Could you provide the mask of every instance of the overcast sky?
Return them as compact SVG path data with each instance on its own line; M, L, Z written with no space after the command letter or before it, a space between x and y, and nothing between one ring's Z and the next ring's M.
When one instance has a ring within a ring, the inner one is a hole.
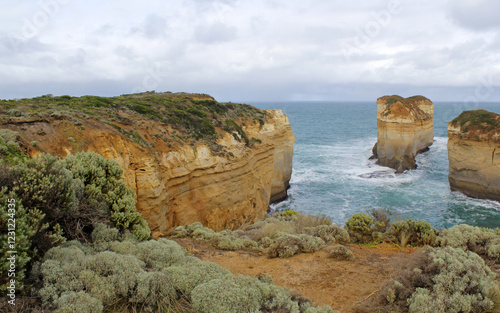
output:
M500 101L500 0L358 0L149 0L139 1L117 0L41 0L0 0L0 98L31 97L46 94L92 95L111 96L148 90L208 93L220 101L371 100L386 94L414 95L421 94L435 101Z

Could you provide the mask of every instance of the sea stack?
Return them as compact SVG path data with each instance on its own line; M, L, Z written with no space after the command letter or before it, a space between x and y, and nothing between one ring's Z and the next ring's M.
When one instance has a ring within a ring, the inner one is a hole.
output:
M459 191L471 197L495 200L500 202L500 115L483 110L476 110L474 111L465 111L448 124L448 136L449 180L451 190L455 191Z
M433 125L433 118L434 104L428 99L422 96L416 96L405 98L395 95L391 96L385 96L377 99L377 123L378 131L377 142L373 148L373 158L377 158L377 164L395 169L397 173L416 168L415 156L419 153L427 151L429 146L432 145L434 136Z

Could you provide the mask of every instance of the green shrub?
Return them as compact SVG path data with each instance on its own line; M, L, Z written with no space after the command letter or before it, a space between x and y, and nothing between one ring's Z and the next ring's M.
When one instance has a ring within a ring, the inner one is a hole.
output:
M15 131L8 129L0 129L0 138L3 139L3 142L8 145L14 145L19 146L18 140L20 136L20 134L16 131Z
M328 258L330 258L340 260L347 260L351 261L355 259L355 257L353 253L343 245L338 245L334 247L333 247L327 251L328 253Z
M346 228L348 232L351 239L358 242L368 242L372 240L372 234L374 230L373 227L374 222L371 216L365 213L356 213L350 217L346 223Z
M17 109L13 108L15 109L11 109L6 112L7 114L8 115L16 117L20 117L24 115L24 114L21 110Z
M129 229L140 241L150 237L150 230L148 224L142 217L140 213L135 210L135 202L131 188L127 187L121 178L123 171L117 163L111 160L107 160L102 156L93 152L88 152L66 157L62 162L64 166L72 172L75 178L79 179L85 184L85 195L89 202L90 206L98 206L100 202L106 203L109 209L111 222L119 229Z
M424 245L428 245L433 244L436 238L437 231L431 227L429 223L421 220L415 221L411 219L406 219L408 220L398 221L392 223L393 232L396 238L398 239L402 246L409 244L415 246Z
M443 230L436 240L437 244L444 246L449 246L472 251L480 255L496 259L500 259L500 234L495 230L476 227L464 224L451 227L453 228Z
M287 210L286 210L281 213L281 215L286 216L300 215L299 214L299 213L293 210L289 210L291 209Z
M475 253L449 247L439 249L433 249L430 253L431 265L437 268L438 274L432 278L435 285L425 288L418 287L408 300L409 310L410 313L430 312L483 312L492 308L494 304L492 297L499 292L499 287L494 280L495 276L481 258Z
M43 213L36 209L26 210L22 204L16 200L16 196L13 192L7 193L7 188L3 186L0 190L0 206L3 208L0 211L0 257L2 261L0 264L0 294L6 293L7 282L10 278L9 273L10 261L7 259L13 256L9 251L16 250L15 259L16 267L15 278L18 283L15 289L19 292L24 291L23 281L25 277L27 266L33 256L36 255L36 248L32 248L31 238L44 227L41 222L44 217ZM8 238L15 234L15 249L11 249ZM15 218L15 228L11 219Z

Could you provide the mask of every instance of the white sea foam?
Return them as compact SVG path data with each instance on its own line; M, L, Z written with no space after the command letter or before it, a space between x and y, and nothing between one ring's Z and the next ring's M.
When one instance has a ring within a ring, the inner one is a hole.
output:
M276 210L290 209L313 214L322 213L332 217L339 223L344 223L352 214L369 210L373 208L386 208L398 213L403 218L425 219L438 228L466 222L470 224L491 227L500 224L500 203L494 201L475 199L450 191L448 180L448 166L446 126L435 123L436 136L435 141L428 152L420 154L416 157L418 168L398 175L393 169L377 165L374 160L369 160L372 148L376 140L376 108L373 103L342 105L316 104L311 108L300 104L287 104L287 112L297 139L294 149L294 160L289 199L271 207ZM435 115L439 115L443 108L437 105Z

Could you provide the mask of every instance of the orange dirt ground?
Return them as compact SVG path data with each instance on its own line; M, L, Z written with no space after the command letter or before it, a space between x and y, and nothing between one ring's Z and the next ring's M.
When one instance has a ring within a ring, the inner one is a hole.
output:
M214 262L236 274L249 275L255 277L259 274L272 275L275 284L286 287L311 299L315 305L329 305L336 310L346 313L353 312L356 305L375 295L383 283L394 276L406 262L414 249L402 249L384 244L374 247L367 247L356 245L347 245L357 258L353 261L340 261L327 258L327 254L324 250L309 254L300 254L291 258L281 259L277 258L271 259L257 253L242 251L223 251L215 248L206 243L198 242L188 239L173 239L203 260Z

